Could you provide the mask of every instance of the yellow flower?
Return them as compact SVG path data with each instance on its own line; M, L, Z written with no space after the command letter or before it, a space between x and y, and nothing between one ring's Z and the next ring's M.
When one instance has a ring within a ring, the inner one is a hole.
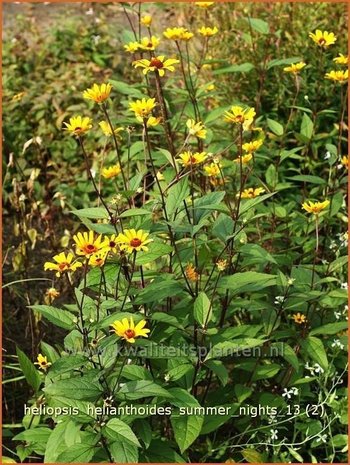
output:
M67 272L74 272L83 265L79 262L72 263L74 259L74 255L71 253L66 254L62 252L54 256L53 259L56 263L50 262L44 262L44 270L46 271L48 270L57 271L56 276L59 277L62 273Z
M348 170L349 164L349 160L348 155L344 155L341 159L341 164L345 166Z
M154 36L150 37L146 37L142 38L140 44L139 44L141 49L146 50L155 50L155 49L160 43L160 39Z
M107 137L112 135L112 131L110 126L108 122L106 121L101 121L99 124L100 127L105 136L107 136ZM124 130L124 128L122 127L117 127L119 128L115 128L113 131L115 135L120 135L118 134Z
M107 84L104 83L99 86L98 84L93 84L92 88L87 89L83 92L83 96L85 99L92 100L97 103L101 103L108 99L110 95L112 88L111 84L107 83Z
M121 321L117 320L111 325L115 333L119 336L123 338L130 343L135 343L135 338L140 336L143 337L148 337L149 329L145 328L146 322L145 320L141 320L135 327L135 324L132 315L129 322L128 318L123 318Z
M344 83L348 81L348 70L343 71L339 71L331 70L330 72L325 74L325 78L328 79L332 80L337 82Z
M212 163L210 164L205 166L204 169L205 173L210 177L216 177L220 175L220 165L217 163Z
M212 28L211 27L207 27L203 26L197 31L203 36L206 37L211 37L217 33L218 32L218 28L216 26Z
M227 267L228 261L225 259L221 259L216 262L216 265L219 271L225 271L225 270Z
M47 357L42 355L43 354L39 354L37 358L37 362L34 362L34 365L39 365L39 368L45 371L46 371L48 367L52 365L50 361L49 363L47 360Z
M292 64L289 66L283 68L283 71L286 72L296 74L300 72L306 65L306 63L302 62L297 62L299 63Z
M152 57L151 60L143 59L132 62L135 68L139 67L143 68L143 74L146 74L151 71L153 72L157 71L162 78L165 74L166 69L167 70L172 72L175 71L175 67L172 65L180 63L178 59L167 59L163 56L158 56L156 57Z
M312 213L316 215L317 215L323 210L330 204L330 200L326 200L322 202L316 202L314 203L310 201L302 204L302 208L308 212L308 213Z
M307 322L307 320L306 316L298 312L298 313L292 316L293 319L296 324L303 324Z
M198 152L194 153L187 151L182 153L178 156L182 159L178 161L182 164L182 165L186 167L202 163L206 160L207 156L207 152Z
M71 134L76 136L80 136L84 134L90 129L92 128L92 120L88 117L74 116L70 118L69 123L65 122L62 124L66 124L66 128L65 129L71 133Z
M109 179L113 178L117 176L121 173L121 169L119 164L116 164L107 168L103 168L101 173L102 175L105 179Z
M208 92L216 90L215 89L215 85L213 84L209 84L211 85L206 86L205 91Z
M49 304L50 305L60 294L60 292L56 289L53 287L52 287L48 289L47 290L45 294L45 303Z
M19 101L25 96L26 92L21 92L16 94L12 97L12 101L15 102Z
M145 245L152 241L152 239L148 239L149 233L142 230L142 229L137 231L134 229L125 229L123 233L119 233L116 239L117 244L119 245L121 250L125 250L128 253L143 251L148 251L148 247Z
M150 15L144 15L141 19L141 23L147 27L151 27L150 26L152 22L152 16Z
M242 199L253 198L257 197L265 191L263 188L248 188L244 190L243 190L241 194L241 197ZM240 194L236 195L239 196L239 195Z
M196 270L193 264L188 264L185 270L185 274L188 280L195 282L199 280L199 275Z
M253 107L243 109L241 106L237 106L233 105L228 113L228 111L225 112L225 121L243 125L243 129L248 129L252 123L256 113Z
M151 116L147 119L147 127L154 127L158 125L161 121L161 117L157 117Z
M340 53L339 54L337 58L336 56L333 60L336 64L340 64L347 65L348 63L348 55L344 55Z
M139 121L143 121L143 119L148 117L156 106L155 99L156 98L152 98L148 99L144 98L142 100L138 100L134 102L129 102L129 106L133 112L134 111L136 117Z
M259 139L257 140L246 143L242 145L242 149L246 152L251 153L256 151L263 145L263 141Z
M214 2L195 2L195 5L201 8L207 8L213 5L214 4L216 3Z
M182 27L175 27L173 28L167 28L163 33L164 37L170 40L190 40L194 35L193 33L189 32L186 28Z
M129 43L124 45L124 47L125 51L130 53L134 53L139 50L140 46L141 45L137 42L133 41L134 42L129 42Z
M93 267L102 267L105 263L108 254L108 250L107 249L103 249L98 252L91 255L89 258L88 264Z
M115 234L114 233L111 237L105 236L104 242L106 242L106 249L110 252L116 254L119 252L119 248L117 242L117 235Z
M335 43L337 39L335 35L331 31L331 33L317 29L314 33L309 33L309 37L311 37L314 42L321 47L326 48L330 45L334 44Z
M250 162L253 157L251 153L244 155L233 160L236 163L240 163L240 157L242 160L242 166Z
M107 246L107 242L102 240L102 235L100 235L95 239L94 232L90 230L89 232L85 232L83 233L79 232L78 234L73 236L73 239L76 245L76 253L79 255L83 255L89 258L93 254L98 252Z
M193 119L188 119L186 123L186 125L189 131L189 135L194 136L198 138L205 139L207 131L204 126L202 122L197 122Z

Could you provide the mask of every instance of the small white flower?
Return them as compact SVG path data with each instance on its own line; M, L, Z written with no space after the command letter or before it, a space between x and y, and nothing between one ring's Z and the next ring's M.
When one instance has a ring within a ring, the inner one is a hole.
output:
M348 283L346 282L342 283L341 284L341 289L349 290L348 289Z
M284 394L283 392L282 397L286 397L287 399L291 399L293 392L292 390L288 390L287 388L284 388Z
M291 392L292 390L294 395L298 395L299 393L299 392L298 388L294 387L292 387L291 390Z
M343 345L339 339L335 339L331 345L331 347L335 348L339 348L339 349L343 350L345 346Z
M318 364L317 363L314 365L314 369L315 373L323 374L324 373L324 369Z
M287 283L289 286L293 285L293 284L295 280L295 278L288 278Z
M327 434L324 434L320 436L316 439L316 442L321 442L325 443L327 442L327 438L328 438Z
M96 176L96 170L92 169L90 171L93 178L97 177Z
M275 302L275 306L276 305L283 303L284 299L285 299L284 296L276 296L275 299L274 304Z
M332 240L329 246L330 249L333 250L338 248L338 247L337 243L333 240Z
M169 374L165 374L164 378L165 382L169 382L170 380L170 375Z
M342 313L340 312L334 312L334 317L335 315L336 320L338 320L342 317Z
M94 12L93 8L89 8L86 12L85 14L88 15L93 15L94 13Z
M327 151L324 157L324 160L328 160L331 156L330 152L328 151Z
M274 416L273 414L269 416L268 419L268 423L271 424L277 423L277 419L275 414Z
M274 429L272 429L270 430L271 434L271 441L277 440L278 438L278 430Z
M93 35L92 38L94 42L95 45L98 45L99 41L100 43L101 36L99 35Z

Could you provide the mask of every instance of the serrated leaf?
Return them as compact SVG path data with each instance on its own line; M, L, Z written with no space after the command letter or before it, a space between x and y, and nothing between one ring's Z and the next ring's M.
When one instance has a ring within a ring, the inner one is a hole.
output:
M328 362L327 355L325 351L324 346L321 340L313 336L309 336L308 338L301 342L302 347L304 351L310 358L321 366L324 370L328 370Z
M28 307L40 313L49 321L57 326L68 330L73 329L74 325L74 321L76 317L68 311L45 305L33 305Z
M91 462L91 460L95 453L95 446L90 444L78 443L72 445L59 455L57 459L57 463L87 463Z
M108 439L114 441L116 440L134 445L137 447L141 447L141 446L136 436L130 427L126 423L116 418L112 418L114 419L109 420L105 427L103 429L103 435Z
M314 124L310 117L309 118L308 114L304 113L302 119L300 133L304 136L309 140L310 140L313 134L314 126Z
M38 391L41 384L41 377L38 371L33 363L17 346L16 351L21 369L25 377L27 382L32 386L35 391Z
M139 399L147 397L155 397L172 398L171 394L159 385L151 381L145 380L138 381L133 381L125 383L119 391L118 393L118 397L124 399L132 400Z
M88 208L76 210L69 211L72 213L80 218L97 219L108 219L109 215L105 207L90 207L92 208Z
M138 463L139 456L138 449L135 445L118 440L109 444L108 447L111 453L112 457L116 464L123 463Z
M274 134L278 136L282 136L284 132L284 129L282 125L278 122L269 118L267 118L267 124L269 128Z
M212 308L210 300L204 292L200 292L194 303L194 317L197 322L203 327L207 326L207 325L210 320L212 312Z
M81 377L60 380L48 385L43 389L46 394L52 396L60 396L78 400L82 400L93 401L97 400L103 392L102 388L99 383L90 379L86 379L87 376Z
M224 277L220 279L218 284L218 288L223 289L229 289L232 293L249 292L253 292L272 286L276 285L277 279L276 275L271 275L264 273L260 273L253 271L246 271L248 272L236 273L233 275Z

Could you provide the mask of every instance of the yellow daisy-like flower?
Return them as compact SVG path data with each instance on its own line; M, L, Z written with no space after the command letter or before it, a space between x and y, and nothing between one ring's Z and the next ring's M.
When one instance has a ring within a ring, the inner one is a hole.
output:
M337 64L346 65L348 65L348 55L343 55L342 53L338 53L340 54L332 60Z
M196 6L197 6L201 8L207 8L215 4L215 2L194 2Z
M140 44L138 42L134 41L133 41L126 44L125 43L124 48L126 52L130 53L134 53L138 51L140 47Z
M37 362L34 362L34 365L38 365L41 370L46 371L48 367L52 365L50 361L49 363L47 360L47 357L42 355L43 354L39 354L37 358Z
M140 67L143 68L143 74L147 74L149 72L153 72L157 71L162 78L165 74L165 71L169 71L171 72L175 71L175 67L172 65L178 64L180 60L174 59L167 59L163 56L158 56L156 57L152 57L151 60L144 59L138 60L133 62L133 66L136 68Z
M194 165L200 164L204 162L208 156L206 152L196 152L194 153L187 151L182 153L179 156L181 160L178 161L184 166L187 167Z
M227 259L221 259L216 262L217 269L221 272L226 270L225 269L227 268L228 263Z
M292 64L289 66L283 68L283 70L284 72L296 74L300 72L306 65L306 63L302 62L297 62L299 63Z
M92 254L89 258L88 264L93 267L102 267L105 263L108 253L108 249L102 249L102 250L96 253Z
M116 239L116 241L119 246L121 250L125 250L128 253L143 251L148 251L146 244L152 242L152 239L148 239L149 233L142 230L129 229L125 229L123 233L119 233Z
M193 33L189 32L186 28L182 27L176 27L172 28L167 28L163 33L164 37L170 40L176 40L174 41L181 40L190 40L194 35Z
M215 35L218 31L218 29L216 26L212 28L210 27L203 26L199 29L198 30L199 34L200 34L205 37L211 37Z
M248 164L251 160L252 160L253 156L250 152L249 154L244 155L233 160L236 163L240 163L240 158L242 161L242 165Z
M205 166L204 169L205 172L207 176L212 177L216 177L220 175L220 165L217 163L212 163L210 164Z
M341 159L341 164L348 169L349 165L349 160L348 155L344 155Z
M197 122L193 119L188 119L186 123L186 125L189 131L189 135L194 136L198 138L205 139L207 131L204 126L202 122Z
M148 117L151 113L154 108L156 107L155 98L151 98L149 99L143 98L142 100L138 100L134 102L129 102L129 106L132 111L134 111L136 117L139 121L143 121L143 119Z
M150 26L152 22L152 16L150 15L143 15L145 16L141 17L141 23L147 27L151 27Z
M330 204L330 200L326 200L322 202L316 202L314 203L310 201L308 202L304 202L301 207L309 213L312 213L316 215L317 215L325 209Z
M80 232L73 236L73 239L76 245L76 254L84 256L89 257L93 254L95 254L107 246L107 241L102 241L102 235L100 235L95 238L94 232L90 230L91 231L82 233Z
M112 135L112 130L108 122L106 121L101 121L99 124L100 127L104 135L108 137ZM119 133L123 131L124 129L124 127L118 127L113 130L114 134L120 137Z
M326 48L330 45L334 44L335 43L337 39L333 32L322 31L318 29L313 33L309 33L309 37L311 37L314 42L321 47Z
M108 99L110 95L112 89L112 85L108 83L106 84L104 83L99 86L98 84L93 84L92 88L88 89L83 92L83 96L85 99L92 100L97 103L101 103Z
M149 117L148 117L146 125L148 126L146 127L154 127L161 123L162 118L161 117L157 117L151 116Z
M77 261L73 263L74 256L71 252L66 255L63 251L61 253L54 256L53 259L56 263L50 262L44 262L44 269L45 271L49 270L53 271L57 271L56 276L59 277L62 273L67 272L74 272L83 265Z
M241 196L242 199L249 199L258 197L261 194L266 191L264 189L259 187L260 188L248 188L242 191ZM238 193L237 198L239 195Z
M199 280L199 275L196 270L193 264L188 264L185 270L185 274L188 280L194 282L195 282Z
M107 168L103 168L101 173L102 175L105 179L109 179L113 178L117 176L121 173L121 168L119 164L116 164Z
M123 338L130 343L135 343L135 338L140 337L148 337L149 329L145 328L146 322L145 320L141 320L136 326L134 322L133 317L130 317L130 322L127 318L123 318L120 322L119 320L115 321L112 325L113 331L119 336Z
M252 123L254 118L256 114L255 109L251 107L249 108L244 108L240 106L236 106L232 106L230 111L225 111L225 121L229 122L243 125L243 129L248 129Z
M86 133L90 129L92 128L92 122L91 118L87 117L78 116L74 116L69 119L69 123L66 122L62 123L66 125L65 131L66 130L75 136L80 136Z
M305 315L298 312L298 313L292 316L293 319L296 324L303 324L307 322L307 319Z
M106 243L106 249L110 252L114 254L116 254L119 252L119 248L117 242L117 236L118 235L114 234L113 235L109 237L107 236L106 235L104 240Z
M48 289L47 290L45 293L45 303L51 304L60 294L60 293L56 288L52 287Z
M325 78L328 79L335 81L335 82L344 83L348 81L348 70L343 71L343 70L340 71L332 70L330 72L325 74Z
M145 50L149 50L154 51L156 47L160 44L160 39L154 36L150 37L146 37L142 38L140 43L139 45L141 49Z
M263 145L263 141L259 139L257 140L246 143L245 142L242 146L242 148L245 152L252 153L256 151Z

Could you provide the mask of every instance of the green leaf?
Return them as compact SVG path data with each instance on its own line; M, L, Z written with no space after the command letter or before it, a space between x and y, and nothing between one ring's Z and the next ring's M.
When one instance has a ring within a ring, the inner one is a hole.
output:
M135 304L140 304L152 302L160 302L166 298L179 295L183 289L180 283L172 279L158 279L155 280L142 290L138 294L134 301Z
M252 18L248 17L249 18L244 18L244 19L255 31L265 35L269 33L269 26L267 22L261 19L256 18Z
M99 398L103 391L99 383L90 379L86 376L80 377L66 379L60 380L48 385L43 389L46 394L52 396L60 396L78 400L83 400L94 401Z
M148 251L137 254L136 261L136 266L144 265L153 262L158 258L163 257L172 252L173 248L169 245L158 242L153 242L148 245L149 249Z
M189 448L192 443L196 440L200 433L203 424L204 418L202 415L190 415L178 414L174 412L170 418L174 433L175 439L182 453ZM170 402L178 408L191 407L200 407L199 403L193 396L183 389L179 388L173 388L169 390L173 397Z
M244 245L240 248L240 252L244 258L245 265L260 264L272 263L276 264L277 263L270 253L265 250L264 248L257 244L248 243Z
M233 294L244 292L253 292L272 286L276 285L277 279L276 275L271 275L263 273L259 273L254 271L246 271L248 272L236 273L234 275L223 277L219 280L218 287L220 289L229 289Z
M90 444L76 443L67 448L67 449L58 456L57 461L59 463L89 463L93 457L95 453L95 446Z
M267 118L267 123L269 128L274 134L278 136L282 136L284 132L284 129L282 125L278 122L269 118Z
M291 58L280 59L276 59L270 60L267 64L267 69L269 69L276 66L284 66L299 62L302 60L302 57L289 57Z
M116 464L123 463L138 463L139 459L138 448L134 445L127 443L122 440L118 440L108 445L108 449L109 449L113 459Z
M176 327L183 330L183 326L180 324L175 316L170 315L166 313L158 312L154 313L150 315L151 320L168 324L168 325Z
M289 179L295 181L299 181L313 184L317 184L322 185L327 184L327 180L321 178L317 176L309 175L298 175L288 178Z
M122 94L136 98L141 99L146 97L146 95L138 89L135 85L131 85L124 82L111 79L109 79L109 81L113 86L113 92L119 93Z
M313 336L309 336L308 338L301 342L302 347L307 355L314 361L320 365L324 370L328 370L328 361L324 346L321 340Z
M306 139L310 140L313 134L314 127L314 123L306 113L304 113L303 116L301 124L301 128L300 131L301 135L305 136Z
M145 380L139 381L133 381L125 383L119 391L117 396L122 399L132 400L139 399L147 397L155 397L172 398L171 394L159 385L151 381Z
M136 436L130 427L125 423L118 419L114 418L109 421L103 429L103 434L107 439L115 441L116 440L130 444L134 445L137 447L141 447L141 446Z
M74 315L67 311L50 306L44 305L33 305L28 307L42 314L46 319L52 323L57 326L68 330L73 329L74 325L74 320L76 319L75 315Z
M217 377L224 387L227 383L229 379L228 371L227 369L221 361L217 360L206 360L205 364L209 369L213 371L213 372Z
M250 397L250 396L253 392L253 389L250 387L245 386L241 384L236 384L234 388L234 391L238 402L241 403L245 400Z
M271 349L276 348L277 348L279 355L285 359L294 369L297 372L299 369L299 362L294 350L287 344L283 342L276 342L271 344Z
M77 210L73 210L69 212L74 214L80 218L97 219L108 219L109 215L105 207L94 207L90 208L88 208Z
M68 420L56 425L55 429L51 430L51 433L48 439L45 452L44 463L57 463L57 457L66 450L67 446L65 440L66 425Z
M228 73L234 73L238 72L243 73L249 72L253 69L255 68L254 64L247 62L240 64L235 64L228 67L218 69L213 71L213 75L218 75Z
M75 368L84 367L88 362L87 358L81 355L67 355L69 356L64 356L60 358L55 362L53 364L50 369L50 376L59 375L64 373L69 372Z
M31 443L32 442L37 442L46 443L52 431L50 428L46 427L39 427L35 428L32 428L24 431L20 433L13 437L13 440L24 441Z
M346 321L340 321L342 322L337 322L331 323L315 328L310 331L310 336L317 335L331 335L336 334L339 332L346 330L348 326L348 322Z
M276 194L273 192L271 193L262 195L258 197L251 199L242 199L241 204L239 212L239 216L240 216L248 211L252 208L263 202L267 199Z
M74 414L74 420L78 421L81 423L90 423L96 419L96 415L95 408L94 404L89 402L78 400L71 399L64 397L54 396L56 397L49 398L47 404L52 407L60 407L65 408L74 409L75 413Z
M168 196L166 202L166 209L169 217L172 217L173 215L179 207L183 208L183 202L190 194L189 186L188 181L188 177L182 179L174 185L169 189Z
M267 341L253 338L244 338L242 339L236 339L233 341L225 341L214 345L207 354L206 359L207 360L214 358L219 358L228 356L237 355L240 351L248 349L262 345Z
M264 459L261 453L253 449L246 449L241 452L245 460L249 463L264 463Z
M173 449L169 445L169 440L153 439L148 449L144 453L147 458L147 463L185 463L186 461ZM144 460L141 461L144 462Z
M130 217L147 215L151 215L151 211L145 209L139 208L134 208L126 210L119 215L120 218L126 218Z
M41 384L41 378L40 374L31 361L17 346L16 351L21 369L25 377L27 382L31 385L36 392L38 391Z
M200 292L194 303L194 317L195 319L203 328L206 327L211 318L212 312L212 308L210 300L204 292Z

